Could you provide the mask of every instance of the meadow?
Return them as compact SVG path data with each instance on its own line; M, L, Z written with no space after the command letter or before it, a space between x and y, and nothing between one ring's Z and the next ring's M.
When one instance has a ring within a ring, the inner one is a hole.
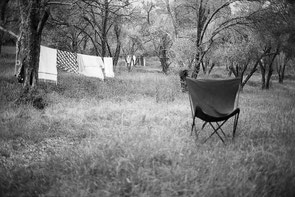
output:
M215 136L205 143L202 142L210 133L210 128L206 127L202 130L198 139L190 134L191 120L191 112L187 93L182 93L180 89L179 77L172 73L167 76L157 72L143 72L135 70L129 74L124 67L116 68L116 77L104 81L61 72L58 77L58 84L40 83L39 94L46 106L43 110L37 109L30 103L17 105L15 101L18 97L21 87L13 77L14 67L13 58L8 55L0 57L0 196L134 196L244 196L295 196L295 83L294 79L287 79L284 84L279 84L274 80L270 91L261 91L257 80L251 80L240 94L239 105L241 112L235 140L231 140L232 121L226 124L224 129L229 136L225 145ZM217 69L215 77L224 74L222 70ZM202 122L197 120L197 128L201 128Z

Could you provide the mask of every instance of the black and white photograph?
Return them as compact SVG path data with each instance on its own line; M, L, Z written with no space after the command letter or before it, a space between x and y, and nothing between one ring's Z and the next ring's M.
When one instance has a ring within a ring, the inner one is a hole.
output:
M0 0L0 197L295 197L295 0Z

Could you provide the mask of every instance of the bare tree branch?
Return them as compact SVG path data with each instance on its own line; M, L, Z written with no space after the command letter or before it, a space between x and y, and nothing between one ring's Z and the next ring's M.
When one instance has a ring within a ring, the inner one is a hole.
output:
M2 30L4 32L9 34L15 38L18 39L19 36L13 32L9 30L8 30L5 28L1 26L0 25L0 30Z

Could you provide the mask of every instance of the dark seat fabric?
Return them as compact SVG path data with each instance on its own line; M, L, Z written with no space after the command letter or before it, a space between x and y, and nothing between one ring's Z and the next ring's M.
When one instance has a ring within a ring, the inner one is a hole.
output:
M223 80L212 80L204 79L198 80L187 78L188 89L190 94L194 112L197 106L202 110L203 113L216 118L224 117L230 114L234 111L234 107L235 101L238 91L240 82L239 78Z
M195 117L197 117L204 121L209 122L218 122L226 120L238 113L240 112L240 109L238 108L233 111L229 114L227 114L223 116L217 117L211 116L203 112L201 108L197 107L194 113L195 113Z

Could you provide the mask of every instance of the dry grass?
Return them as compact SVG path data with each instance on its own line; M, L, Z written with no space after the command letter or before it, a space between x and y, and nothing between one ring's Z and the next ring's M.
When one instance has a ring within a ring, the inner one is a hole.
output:
M200 139L196 140L190 134L191 117L188 98L186 94L181 93L177 75L166 76L159 73L122 72L115 78L103 82L93 79L64 73L60 75L58 85L48 84L41 84L40 93L49 105L43 110L38 110L28 104L17 106L13 103L21 87L11 77L11 63L1 64L0 88L1 92L0 111L0 175L0 196L7 196L294 196L295 172L294 163L295 135L294 131L295 119L293 81L287 81L285 85L273 84L274 88L269 91L260 91L257 87L247 86L241 94L240 99L241 114L237 136L234 142L228 140L226 147L219 139L214 137L204 144L202 140L209 134L209 126L200 135ZM229 131L231 127L230 122L224 129ZM202 122L198 122L199 129Z

